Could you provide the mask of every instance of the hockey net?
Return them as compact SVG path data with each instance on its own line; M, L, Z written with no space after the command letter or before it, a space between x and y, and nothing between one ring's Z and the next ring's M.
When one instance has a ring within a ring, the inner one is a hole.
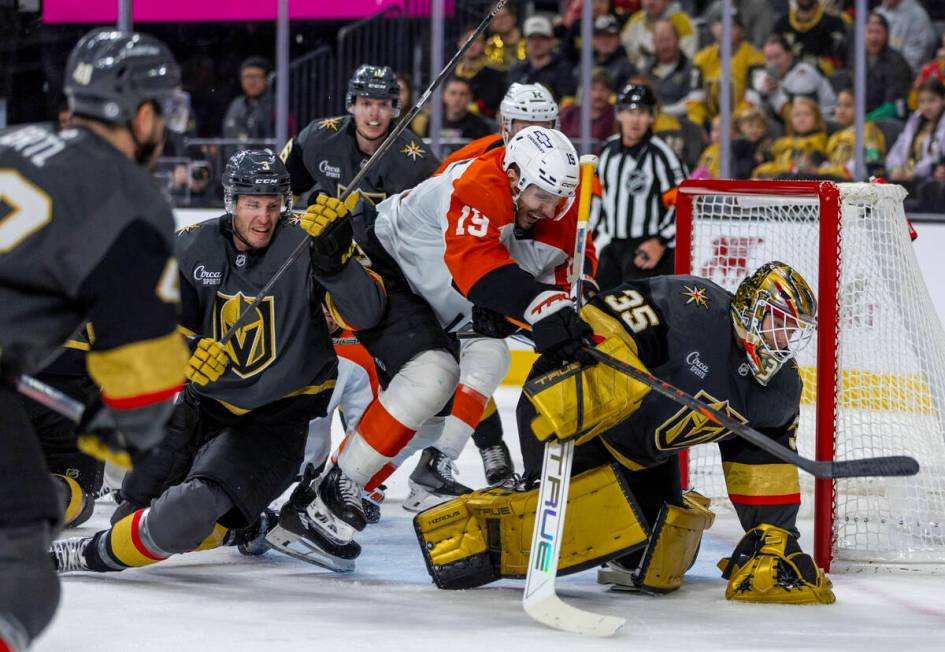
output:
M902 203L906 193L900 186L862 183L701 181L682 184L677 203L677 272L704 276L732 291L745 276L765 262L778 259L798 269L818 295L819 315L816 344L807 347L798 360L804 382L797 446L802 455L823 460L906 454L919 460L921 473L909 478L865 478L823 481L801 474L802 510L814 510L816 559L825 568L903 568L941 571L945 566L945 337L914 254ZM688 463L689 485L727 504L725 483L717 446L690 448Z

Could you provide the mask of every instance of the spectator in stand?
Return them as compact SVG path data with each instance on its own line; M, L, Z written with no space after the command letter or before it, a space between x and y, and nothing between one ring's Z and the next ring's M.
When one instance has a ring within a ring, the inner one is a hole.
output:
M868 17L865 32L865 46L867 61L867 78L865 102L868 120L904 119L906 115L906 101L911 81L911 69L902 55L888 45L888 24L886 18L877 12L873 12Z
M269 62L261 57L249 57L240 66L240 83L243 94L232 100L224 116L222 134L224 139L257 140L275 137L275 111L273 97L269 91L267 77L271 69Z
M442 93L443 115L441 137L445 140L473 140L494 133L496 129L495 125L469 110L473 97L469 81L458 77L452 77L445 82ZM428 122L418 135L422 137L428 136L427 130ZM466 143L453 143L460 146Z
M821 0L797 0L787 13L779 18L773 26L773 33L782 36L791 48L795 58L818 68L826 77L847 65L848 23L842 18L826 10Z
M741 18L743 25L745 39L760 50L765 40L772 32L774 23L776 18L786 13L789 7L788 0L734 0L733 8ZM721 11L720 0L715 0L704 13L707 24L711 25L717 19Z
M694 179L720 179L720 162L721 116L716 116L711 120L710 143L703 151L698 160L698 161L689 178Z
M604 68L612 79L614 88L622 88L630 77L636 75L638 71L628 59L627 54L620 42L619 26L617 20L614 16L608 14L595 18L592 44L595 66Z
M787 122L791 109L791 103L798 97L808 97L816 101L823 115L833 116L836 100L835 92L829 82L816 67L795 58L792 49L781 35L771 35L764 45L765 73L755 77L753 89L760 99L761 104L767 108L773 116Z
M934 41L934 33L929 15L917 0L883 0L882 5L875 10L884 16L888 22L889 28L889 46L901 52L913 72L917 71L924 61L927 53Z
M771 152L772 142L768 134L769 125L767 117L761 109L753 105L746 104L735 114L735 136L732 141L731 162L731 169L732 177L736 179L749 179L754 169L767 161L771 160Z
M928 190L921 187L929 180L945 182L945 106L945 87L938 80L930 79L923 83L918 92L918 109L909 118L904 129L889 152L885 161L890 180L903 184L912 192L919 190L919 195L928 194Z
M504 93L505 73L489 64L485 55L485 37L481 35L470 44L454 71L454 76L467 80L472 91L473 101L476 105L480 114L490 118L494 117ZM465 27L458 40L458 47L462 45L471 33L475 31L476 25Z
M720 51L721 29L721 15L714 18L711 28L717 42L703 49L695 56L693 63L699 74L694 77L693 92L687 100L687 113L689 120L703 127L708 127L712 117L719 114L719 103L721 76L721 58ZM763 71L765 61L761 52L743 40L744 31L740 16L735 13L731 31L732 45L732 59L730 75L733 98L733 111L737 109L745 99L746 91L749 87L749 80L756 75L756 71Z
M849 181L854 179L855 138L855 108L854 95L851 88L844 88L838 93L835 114L835 120L841 128L830 136L827 143L827 154L828 160L819 166L818 172L822 175L841 181ZM886 148L883 132L872 122L866 122L864 132L865 147L864 158L869 176L883 176L882 169Z
M777 139L772 146L771 153L773 160L760 165L752 172L752 178L761 179L780 179L813 178L818 174L818 168L827 158L826 152L827 138L825 123L816 101L806 96L798 96L791 104L789 126L789 134Z
M643 0L642 9L633 14L623 29L621 38L630 60L638 69L646 69L654 51L652 38L654 25L661 20L670 21L675 27L680 39L680 47L688 57L694 57L698 43L698 36L688 15L680 8L678 3L667 0Z
M941 45L936 52L936 57L924 65L921 69L913 84L913 90L911 91L908 103L909 108L914 111L917 106L917 88L928 79L934 78L945 84L945 33L943 33Z
M485 54L488 63L498 70L507 71L514 65L525 60L526 56L525 42L517 26L517 16L515 10L510 4L506 4L499 10L491 21L488 30L490 34L486 41Z
M678 118L685 117L687 112L687 100L693 92L693 85L699 80L699 73L693 66L691 61L680 49L678 35L673 24L668 21L659 21L654 27L653 35L654 53L653 60L645 72L645 77L654 90L660 103L663 112Z
M573 66L579 65L580 59L582 23L581 18L582 0L576 0L577 14L569 14L566 8L564 17L556 17L554 21L555 27L555 36L559 42L559 52L570 61ZM610 0L592 0L592 22L595 26L598 18L609 16L613 17L619 34L620 23L616 21L616 17L611 13Z
M594 152L598 153L604 141L614 134L615 124L615 109L610 100L615 90L612 78L604 68L596 68L592 71L590 96L591 116L591 137L598 142L594 144ZM581 106L577 104L562 109L560 116L560 130L570 138L575 139L580 138L580 120ZM580 94L582 103L584 100L583 88Z
M512 67L508 72L507 87L514 83L540 83L552 93L559 105L565 105L574 99L577 84L570 65L565 59L553 51L553 28L551 19L547 15L537 14L526 19L523 30L526 43L526 60Z

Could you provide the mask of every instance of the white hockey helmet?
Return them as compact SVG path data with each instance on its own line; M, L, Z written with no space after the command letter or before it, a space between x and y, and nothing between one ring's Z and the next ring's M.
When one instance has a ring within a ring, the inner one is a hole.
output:
M501 117L501 123L503 139L507 145L511 136L512 120L518 120L537 123L542 122L553 122L552 128L557 129L559 125L558 119L559 109L551 93L542 85L537 83L531 84L512 83L501 102L499 110Z
M537 126L529 126L517 133L507 144L502 168L507 171L513 165L517 166L518 180L513 190L513 198L517 198L531 186L550 194L560 199L552 219L559 220L567 213L574 201L579 179L578 154L570 141L561 131Z

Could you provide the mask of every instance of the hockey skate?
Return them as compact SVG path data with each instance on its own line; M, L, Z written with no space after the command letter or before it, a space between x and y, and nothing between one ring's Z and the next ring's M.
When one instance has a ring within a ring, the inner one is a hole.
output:
M366 526L367 522L362 501L362 491L358 484L346 476L338 466L332 466L323 478L318 487L316 501L321 503L323 507L336 517L355 530L362 531ZM353 531L348 539L353 538Z
M75 537L71 538L53 541L49 550L49 556L57 572L61 573L90 570L85 555L86 548L92 541L92 537Z
M428 448L423 451L419 464L411 474L408 482L410 491L403 504L405 510L413 512L419 512L458 496L471 493L472 489L457 482L454 477L455 467L452 460L447 456L435 448Z
M259 556L265 554L270 548L264 537L278 525L278 515L272 510L267 508L253 524L235 531L235 535L231 545L236 545L241 554L249 556Z
M610 591L623 592L649 593L646 589L642 588L638 583L636 579L637 573L635 568L631 568L616 560L612 560L603 564L597 571L597 581L599 584L610 585Z
M355 567L355 560L361 553L360 545L352 540L354 532L353 528L332 513L316 495L311 477L307 475L300 483L280 511L277 524L264 538L271 548L293 557L336 572L352 572Z
M508 448L504 442L500 442L497 444L479 449L483 464L486 481L489 486L493 486L501 484L514 477L514 466Z
M367 524L374 524L378 523L381 517L381 504L385 498L386 486L382 484L370 492L366 491L362 491L362 506Z

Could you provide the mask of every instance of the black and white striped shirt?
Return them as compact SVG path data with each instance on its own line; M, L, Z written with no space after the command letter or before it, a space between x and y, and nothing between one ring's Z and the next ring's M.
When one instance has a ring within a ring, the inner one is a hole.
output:
M592 225L598 250L612 239L627 239L659 237L672 244L675 236L675 208L663 205L663 194L681 183L687 175L685 167L671 148L661 138L650 135L633 147L624 147L619 134L608 139L601 152L598 175L603 187L603 198L599 219Z

